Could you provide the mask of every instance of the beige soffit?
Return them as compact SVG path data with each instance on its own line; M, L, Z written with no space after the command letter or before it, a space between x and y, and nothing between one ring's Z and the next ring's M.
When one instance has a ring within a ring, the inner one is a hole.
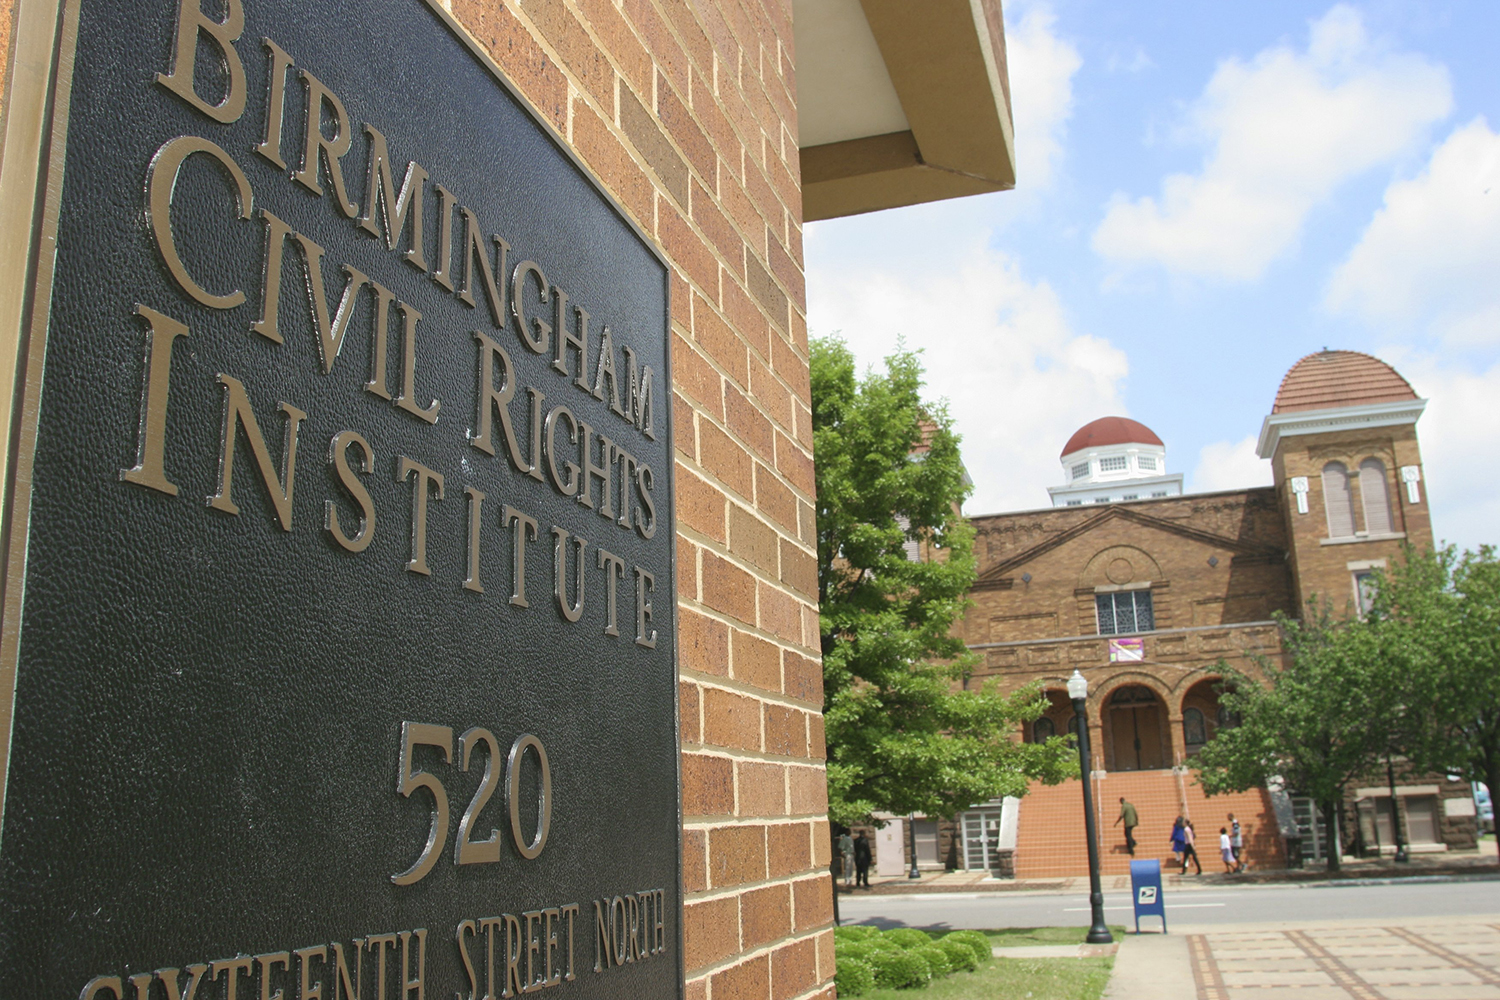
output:
M1015 182L1013 137L1000 0L794 0L799 130L805 221L813 221L1012 188Z

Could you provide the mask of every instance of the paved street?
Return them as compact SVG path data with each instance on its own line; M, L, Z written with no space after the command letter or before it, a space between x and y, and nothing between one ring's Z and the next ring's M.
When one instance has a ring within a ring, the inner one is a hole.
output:
M1341 883L1302 885L1248 886L1240 889L1166 890L1165 899L1172 931L1176 924L1209 925L1274 922L1288 920L1309 921L1486 915L1500 912L1500 880L1470 879L1367 885ZM845 923L873 922L885 926L899 924L923 927L981 928L1088 925L1088 896L1075 893L986 892L840 897L840 915ZM1111 924L1129 924L1132 912L1129 891L1106 891L1106 917ZM1142 929L1156 929L1153 918Z

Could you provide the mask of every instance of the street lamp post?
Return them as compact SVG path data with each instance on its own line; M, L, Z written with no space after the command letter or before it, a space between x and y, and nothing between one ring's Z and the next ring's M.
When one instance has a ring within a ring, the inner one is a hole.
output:
M1396 792L1396 787L1392 759L1389 753L1387 759L1388 785L1390 794L1392 829L1395 850L1393 860L1398 863L1406 863L1408 859L1407 848L1403 841L1401 828L1399 802Z
M919 879L920 875L917 858L914 813L908 816L908 842L911 861L908 875L908 879Z
M1078 719L1078 739L1090 878L1090 900L1092 923L1085 941L1091 944L1107 944L1113 941L1104 918L1096 826L1091 787L1091 758L1086 703L1088 688L1086 678L1076 669L1066 685Z

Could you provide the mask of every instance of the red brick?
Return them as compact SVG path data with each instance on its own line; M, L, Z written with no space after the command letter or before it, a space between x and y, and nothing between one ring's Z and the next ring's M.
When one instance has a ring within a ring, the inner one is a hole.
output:
M815 759L826 759L825 726L825 718L819 713L815 713L808 716L809 730L809 755Z
M699 430L700 464L720 479L728 488L747 500L753 495L753 459L748 451L717 426L706 422L700 422Z
M680 535L677 539L677 562L676 571L678 595L682 598L696 601L698 592L697 565L697 547L690 541Z
M808 739L806 713L787 706L767 702L764 706L764 736L766 753L785 756L808 757Z
M737 900L733 897L685 903L683 913L683 932L684 966L687 971L696 970L721 961L735 954L739 949L739 916Z
M694 114L716 148L721 162L727 166L736 180L743 176L744 145L717 101L711 85L703 75L695 72L692 79L690 96ZM722 182L719 191L722 198L723 188Z
M746 256L743 239L716 204L714 198L695 180L691 196L691 215L729 273L740 279L744 277Z
M814 444L814 430L811 412L809 407L798 399L793 401L795 416L795 435L797 442L811 451Z
M640 225L649 231L654 226L654 189L651 182L630 157L623 144L610 130L606 122L582 100L574 100L572 135L573 145L585 162L601 176L609 179L610 188Z
M711 250L689 226L678 209L669 202L662 200L657 203L658 237L669 258L685 272L691 282L712 302L719 302L719 264Z
M784 654L785 693L789 696L803 701L816 704L821 710L823 698L823 677L821 663L817 660L806 657L787 649Z
M679 682L679 711L681 740L684 744L700 742L700 690L696 684L685 682Z
M810 377L808 361L794 349L793 344L779 337L774 337L771 344L771 359L773 371L782 379L794 395L805 404L810 404Z
M715 973L711 978L711 993L714 1000L769 1000L769 956L762 955L740 964Z
M781 425L784 430L790 432L794 426L794 415L793 402L790 391L773 375L769 367L758 357L752 355L750 359L750 385L751 393L765 410L771 419Z
M802 629L801 606L794 597L768 584L758 583L760 614L759 627L789 642L799 643L803 641Z
M713 50L703 26L699 21L695 13L695 5L684 3L665 4L665 13L672 23L690 64L705 72L709 72L712 66ZM634 4L645 0L627 0L627 4Z
M691 329L691 315L692 291L685 275L674 268L669 273L669 288L672 322L674 330L678 332L685 332Z
M768 828L768 841L769 877L775 879L806 871L811 867L810 843L809 839L810 827L807 823L776 824Z
M789 1000L814 988L819 982L818 939L805 939L787 944L772 953L772 1000Z
M786 815L785 769L783 765L750 761L741 761L737 763L738 801L737 815L749 818L764 818Z
M791 766L788 773L791 799L791 807L793 815L821 815L827 812L827 794L826 773L822 767L803 767Z
M735 680L772 692L781 692L781 652L774 644L743 631L733 630L731 635L733 658L732 674Z
M749 387L749 375L745 343L731 327L720 317L701 295L694 304L694 339L706 355L716 363L741 387Z
M697 461L696 420L692 404L680 393L674 391L673 424L673 443L675 455L693 461Z
M702 602L710 608L729 615L747 624L754 624L755 612L755 581L747 572L708 550L702 550Z
M750 298L749 294L734 281L725 279L721 287L723 298L723 311L730 324L749 345L767 359L771 359L771 341L773 337L767 320L757 304Z
M746 193L774 231L780 228L786 211L785 207L766 178L764 172L758 167L751 167L746 169L745 184Z
M685 983L685 1000L707 1000L708 976L694 980L690 980Z
M731 553L772 577L778 574L779 552L778 537L774 530L749 509L737 504L731 504L729 512L729 548Z
M672 336L672 360L674 385L691 400L699 404L700 409L721 419L723 414L722 377L692 346L676 332ZM698 446L701 452L701 439Z
M665 75L658 74L657 85L657 113L669 136L676 144L698 175L711 186L716 183L717 156L711 143L682 100L675 91ZM686 93L687 88L684 84L681 90Z
M452 10L454 15L483 46L512 82L556 129L563 131L566 126L568 106L568 82L562 71L551 60L506 6L493 4L487 0L454 0Z
M575 0L587 24L599 37L607 54L616 62L622 74L638 92L645 92L650 85L652 66L651 57L619 12L612 0Z
M681 608L679 612L679 652L682 668L714 676L727 676L729 659L728 628L725 624L687 608Z
M787 884L777 884L747 891L740 896L740 919L742 938L742 948L747 951L788 935L791 930L791 893Z
M833 978L836 966L835 943L835 935L831 929L817 935L815 939L817 943L819 976L820 980Z
M813 868L818 869L825 869L830 865L832 856L832 844L830 836L830 828L827 820L817 820L812 823L811 840L813 847Z
M594 97L595 101L610 112L614 110L614 71L604 54L561 0L521 0L521 7L546 40L560 56L575 82Z
M722 544L728 543L726 516L727 500L723 493L714 485L700 478L689 470L679 465L677 469L677 487L676 508L680 525L701 533Z
M683 869L683 888L685 893L694 893L704 891L708 888L707 871L707 832L700 829L692 829L683 831L682 865Z
M757 509L780 527L791 533L798 533L797 503L794 494L783 484L767 466L757 462L754 467L755 500Z
M803 549L789 539L780 538L780 579L810 601L816 599L818 588L818 563L815 555Z
M721 689L709 688L703 692L703 739L706 745L756 751L761 750L761 713L759 699Z
M738 436L752 451L757 457L768 460L774 460L774 448L773 429L770 420L742 393L731 384L725 387L725 420L730 431Z
M786 290L792 301L800 311L806 312L805 279L801 269L784 249L779 238L768 240L768 262L772 274Z
M685 752L682 756L682 795L684 816L731 815L734 807L733 768L730 759Z
M783 434L776 432L776 468L793 486L809 496L813 496L815 489L813 458Z
M644 38L647 47L668 77L680 88L686 88L687 57L667 26L662 20L650 0L624 0L624 9L626 16Z
M827 876L819 875L793 883L793 890L795 913L795 930L801 931L823 926L831 922L833 914L832 909L832 890L831 881Z
M766 878L765 841L765 827L757 825L720 827L709 832L709 861L710 883L713 888L722 888L762 881Z

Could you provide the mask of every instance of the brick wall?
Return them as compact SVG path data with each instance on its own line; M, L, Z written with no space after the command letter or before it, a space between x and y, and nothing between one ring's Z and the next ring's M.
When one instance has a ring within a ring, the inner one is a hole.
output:
M811 425L790 0L724 0L712 3L639 0L442 0L450 10L671 260L679 578L686 972L691 1000L780 1000L833 996L832 916L817 626ZM17 0L0 0L0 40L7 43Z
M686 972L691 1000L784 1000L833 994L832 912L817 633L812 444L790 1L728 0L715 3L625 0L451 0L451 10L663 250L673 265L672 308L679 578Z

